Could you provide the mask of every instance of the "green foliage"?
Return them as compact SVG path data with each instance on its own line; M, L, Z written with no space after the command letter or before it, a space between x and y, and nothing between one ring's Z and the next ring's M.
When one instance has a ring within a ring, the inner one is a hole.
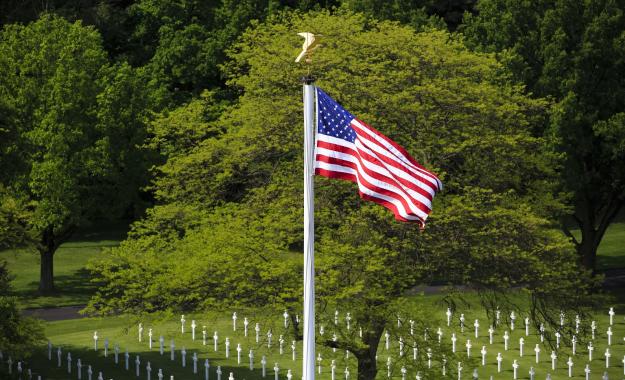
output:
M4 94L3 103L12 115L6 126L11 141L3 149L9 153L1 162L8 169L0 178L7 192L28 210L27 229L34 238L37 249L50 258L56 249L71 233L73 228L95 218L107 218L138 213L142 208L138 190L147 182L147 168L151 159L147 152L140 149L146 135L146 127L153 104L146 79L141 70L136 70L123 63L111 65L101 44L101 38L94 29L50 15L44 15L41 19L28 25L7 25L0 34L0 93ZM47 281L52 281L51 266Z
M475 47L487 51L499 51L517 78L522 79L534 94L553 97L555 101L548 127L537 130L537 135L545 133L555 151L562 152L565 157L562 179L564 189L572 193L573 221L582 232L581 239L576 239L565 226L565 231L574 242L585 265L594 270L596 251L605 231L625 203L625 172L619 169L625 157L622 147L625 135L622 125L625 100L625 57L622 47L625 37L625 5L622 1L604 0L581 1L569 0L531 2L516 0L483 0L478 3L479 16L467 16L464 32Z
M22 359L30 356L37 344L40 344L44 340L43 330L40 323L34 319L22 317L17 307L16 298L8 296L10 289L9 283L10 279L6 266L6 262L0 260L0 348L4 355L10 355L14 358Z
M310 69L319 77L318 84L355 114L407 148L421 162L441 175L447 191L437 197L430 226L422 235L414 225L396 223L386 209L360 200L352 183L316 178L316 246L320 324L328 322L333 307L349 310L364 330L363 340L344 330L338 347L352 351L363 366L360 376L367 379L376 374L375 361L370 357L384 329L392 327L393 316L403 311L402 297L416 285L447 277L450 284L470 284L496 297L511 287L525 288L540 311L532 315L542 322L549 314L549 307L568 309L582 305L589 283L574 264L571 247L546 218L563 209L553 183L559 158L543 149L544 141L532 135L533 129L546 121L546 102L523 96L523 88L512 83L504 67L491 55L470 53L460 38L443 31L432 30L421 33L394 23L374 21L363 16L342 11L336 16L324 11L310 14L282 13L265 24L255 24L229 52L231 59L224 67L230 85L243 95L215 121L203 115L215 107L215 101L197 100L154 122L155 143L170 154L153 186L162 205L152 209L149 217L137 225L131 239L90 267L102 288L89 304L88 312L153 311L171 308L187 310L213 308L228 305L262 305L299 310L301 303L302 198L301 107L299 78ZM311 68L292 64L301 43L290 30L307 30L324 35L323 48L316 51ZM579 296L566 299L557 296L566 290ZM295 323L294 336L301 334ZM328 339L324 344L337 346Z

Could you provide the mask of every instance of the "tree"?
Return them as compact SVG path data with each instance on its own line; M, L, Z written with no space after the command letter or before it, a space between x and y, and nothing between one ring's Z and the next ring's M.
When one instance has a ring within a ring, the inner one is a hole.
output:
M621 47L625 38L625 2L609 0L595 0L583 2L571 0L528 2L516 0L483 0L477 4L478 16L468 16L463 31L476 47L484 51L501 52L515 76L526 83L529 91L537 96L554 98L554 102L549 123L536 131L537 135L545 135L555 150L564 154L566 160L561 172L563 189L573 194L570 204L573 223L567 218L563 219L563 229L576 246L581 261L588 269L595 269L597 249L606 230L625 205L625 171L621 170L621 164L625 158L625 128L623 124L625 108L625 56ZM581 238L575 237L569 228L572 223L581 233Z
M302 280L302 158L300 77L310 69L320 78L317 84L360 118L375 126L441 175L447 190L436 198L430 225L422 235L414 225L397 223L386 209L360 200L352 183L316 178L316 230L318 321L329 330L319 343L350 351L358 360L358 379L373 379L378 371L375 357L384 329L398 335L396 316L415 318L417 326L426 326L430 317L409 309L405 294L416 285L444 278L451 284L468 284L496 298L513 287L523 288L534 307L532 317L538 322L549 319L550 311L579 306L591 284L571 259L573 248L546 218L562 206L553 193L556 159L530 131L546 119L546 102L522 95L522 87L511 82L504 67L491 55L471 53L460 39L442 30L419 33L395 23L380 22L341 10L336 16L327 12L282 14L247 31L230 52L225 71L231 85L242 94L238 102L227 108L219 119L210 122L198 109L197 101L176 111L174 127L168 131L169 119L160 124L157 143L176 147L153 184L160 204L135 226L131 238L89 267L101 287L88 306L89 313L148 312L172 308L186 310L232 306L287 308L292 312L291 337L301 340L301 328L294 316L301 308ZM310 67L292 64L301 43L289 30L309 30L326 36ZM334 308L351 312L355 326L363 327L362 339L355 331L333 326ZM210 135L189 141L179 130L211 130ZM405 365L435 377L421 359ZM452 360L452 354L433 347L434 361ZM564 289L576 289L574 299L556 296ZM501 301L502 310L514 306ZM413 342L422 346L420 335Z
M44 293L54 291L53 256L60 244L70 237L75 228L97 218L134 214L132 207L141 208L138 189L146 182L148 161L145 153L138 149L145 136L145 126L151 107L146 85L139 72L124 64L109 64L98 34L93 28L84 28L79 21L72 24L59 17L45 15L39 20L26 26L6 25L0 35L0 92L12 116L4 127L11 138L8 150L11 154L2 158L3 169L8 168L0 177L8 196L1 201L13 199L29 213L27 230L41 256L41 276L39 290ZM15 241L16 246L24 241Z
M28 358L36 346L41 343L44 339L43 329L40 323L34 319L22 317L17 307L15 298L8 295L10 291L10 278L9 273L6 267L6 262L1 261L0 267L0 342L4 355L10 355L14 358ZM0 370L0 374L6 373L4 365Z

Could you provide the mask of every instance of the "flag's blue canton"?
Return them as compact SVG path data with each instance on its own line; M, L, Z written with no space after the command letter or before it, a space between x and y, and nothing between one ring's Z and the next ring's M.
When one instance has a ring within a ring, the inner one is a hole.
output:
M353 120L354 116L347 111L321 90L317 88L318 106L318 133L342 139L354 143L356 138L356 133L349 123Z

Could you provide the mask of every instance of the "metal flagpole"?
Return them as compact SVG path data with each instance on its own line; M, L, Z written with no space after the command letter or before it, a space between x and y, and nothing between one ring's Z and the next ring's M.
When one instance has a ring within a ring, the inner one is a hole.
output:
M315 92L314 79L310 77L303 77L304 119L304 283L303 348L303 380L315 380L315 313L314 268L314 172L314 132Z
M303 329L303 380L315 380L315 319L314 264L314 185L313 181L314 169L314 145L315 127L314 123L315 103L315 91L314 80L309 71L309 75L303 78L304 126L304 296ZM310 64L312 52L320 46L315 35L308 32L297 33L305 39L300 53L294 62L298 62L305 57L305 62Z

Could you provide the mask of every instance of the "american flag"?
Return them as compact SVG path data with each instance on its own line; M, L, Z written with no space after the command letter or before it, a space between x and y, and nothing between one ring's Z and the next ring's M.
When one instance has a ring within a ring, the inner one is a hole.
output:
M426 170L399 145L373 128L357 119L321 90L317 88L317 126L315 156L315 173L330 178L338 178L357 183L361 198L381 204L393 212L397 220L408 222L417 222L423 227L432 207L432 200L435 194L442 189L442 184L436 175Z

